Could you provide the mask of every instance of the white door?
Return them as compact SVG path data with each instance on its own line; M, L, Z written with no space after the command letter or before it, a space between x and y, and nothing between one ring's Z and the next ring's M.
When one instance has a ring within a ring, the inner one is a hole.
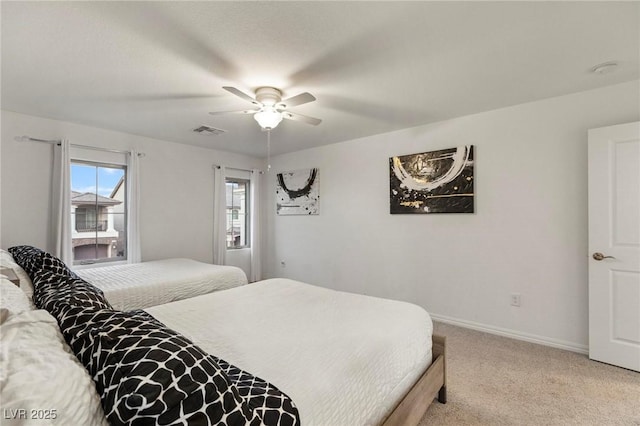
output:
M588 137L589 203L589 358L640 372L640 122L589 130Z

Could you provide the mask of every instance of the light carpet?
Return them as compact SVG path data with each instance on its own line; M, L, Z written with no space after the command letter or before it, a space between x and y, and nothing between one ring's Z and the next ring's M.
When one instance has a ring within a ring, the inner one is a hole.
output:
M445 405L434 401L420 422L420 426L433 425L640 425L640 373L589 360L585 355L484 333L440 323L434 323L435 333L447 336L447 383L448 401Z

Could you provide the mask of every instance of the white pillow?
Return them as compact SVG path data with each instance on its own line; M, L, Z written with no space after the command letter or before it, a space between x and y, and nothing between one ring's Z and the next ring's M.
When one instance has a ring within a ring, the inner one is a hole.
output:
M15 260L14 260L12 255L6 250L0 248L0 264L1 266L5 266L5 262L14 263L15 263Z
M8 316L18 314L24 311L32 310L36 309L31 299L18 287L13 283L4 277L0 277L0 309L8 311L4 314ZM4 321L0 318L0 325Z
M27 295L30 299L32 297L34 290L32 282L29 276L24 269L19 266L15 261L12 255L7 251L3 249L0 249L0 266L12 269L20 281L20 287Z
M3 425L108 425L93 380L65 342L55 319L45 310L31 310L10 316L0 327L0 398Z

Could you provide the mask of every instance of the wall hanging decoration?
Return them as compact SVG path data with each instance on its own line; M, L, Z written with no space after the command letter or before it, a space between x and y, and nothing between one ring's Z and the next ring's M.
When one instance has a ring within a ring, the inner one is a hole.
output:
M390 214L459 213L474 213L474 150L472 144L453 148L402 156L391 157L389 161L390 173Z
M285 172L277 174L276 194L277 210L278 215L319 215L319 170L316 168Z

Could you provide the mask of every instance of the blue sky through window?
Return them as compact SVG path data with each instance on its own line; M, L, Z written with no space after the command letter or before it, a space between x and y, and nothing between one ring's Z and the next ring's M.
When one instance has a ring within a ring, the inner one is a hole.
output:
M124 174L123 169L89 165L89 164L72 163L71 168L71 190L83 193L95 193L108 198L117 184Z

